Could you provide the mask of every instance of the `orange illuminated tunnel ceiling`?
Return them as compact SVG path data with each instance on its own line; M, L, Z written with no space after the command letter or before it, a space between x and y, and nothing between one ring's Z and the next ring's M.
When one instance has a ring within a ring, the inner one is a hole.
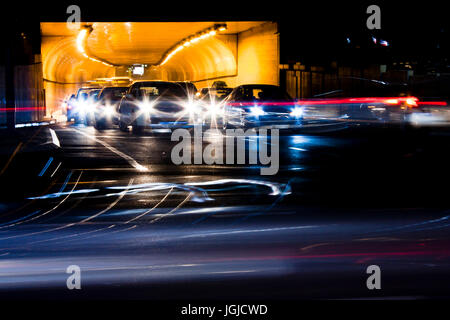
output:
M145 64L150 65L146 73L146 78L168 80L186 80L197 81L216 77L231 76L237 73L236 56L236 34L245 31L262 24L262 22L165 22L129 23L86 23L81 25L89 28L83 45L88 56L84 55L77 46L77 38L82 28L77 30L70 30L65 23L41 23L42 39L43 73L46 80L61 83L79 83L96 78L119 75L128 66L135 64ZM208 29L218 24L226 26L226 30L222 30L213 36L197 41L177 52L162 66L157 66L169 52L185 39L191 38Z

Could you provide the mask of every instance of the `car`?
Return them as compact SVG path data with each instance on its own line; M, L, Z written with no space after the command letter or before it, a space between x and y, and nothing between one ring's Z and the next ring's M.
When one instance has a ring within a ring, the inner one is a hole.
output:
M228 87L223 86L221 87L202 88L198 97L197 102L201 106L202 112L202 122L205 126L207 124L211 126L216 127L221 118L222 106L224 99L231 93L233 89Z
M303 110L287 93L278 86L274 85L258 84L247 84L236 87L223 102L223 108L222 123L223 129L234 128L268 127L284 129L290 128L294 129L302 126Z
M213 101L218 103L222 101L231 93L233 89L228 87L218 88L210 87L212 88L202 88L199 95L198 94L198 99L205 102L209 101Z
M194 83L187 81L177 81L176 83L183 87L183 88L187 93L190 98L191 98L195 97L198 91L197 88Z
M121 100L123 96L128 90L128 86L109 86L102 89L98 96L97 103L95 107L94 116L94 125L96 129L102 129L107 127L113 124L118 124L118 108Z
M85 120L85 124L89 126L90 125L94 124L95 120L95 111L97 107L98 101L99 96L101 89L94 89L89 91L88 96L88 97L85 103L86 105Z
M76 94L72 94L65 102L65 106L66 110L67 121L75 120L76 96Z
M342 89L335 90L317 95L312 98L299 100L298 103L304 107L304 123L311 121L320 121L323 125L327 121L338 121L350 127L380 127L392 126L392 127L408 125L409 118L413 115L421 112L418 103L418 99L412 95L407 85L403 83L390 83L385 81L357 78L345 77L340 80Z
M88 123L92 120L91 114L92 114L96 95L99 92L100 88L92 87L81 87L74 96L69 99L68 103L68 107L67 120L69 121L73 119L75 123Z
M129 88L126 94L121 100L119 108L119 129L126 132L131 124L134 133L140 133L146 128L153 128L158 127L169 128L183 126L193 124L193 118L198 111L195 104L189 100L186 91L178 84L173 82L163 81L148 80L144 81L135 81Z

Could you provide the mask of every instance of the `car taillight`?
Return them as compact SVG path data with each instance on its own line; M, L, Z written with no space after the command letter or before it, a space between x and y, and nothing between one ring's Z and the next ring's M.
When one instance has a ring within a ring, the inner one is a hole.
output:
M355 98L346 98L324 99L301 99L297 101L297 105L312 105L319 106L328 105L351 104L378 104L395 105L411 107L418 107L418 98L414 97L357 97Z
M418 107L418 99L415 97L411 97L406 99L406 104L411 107Z
M414 97L402 97L398 98L388 98L383 101L385 103L391 105L397 105L409 107L418 107L418 98Z
M447 106L447 102L445 101L421 101L417 103L419 104L417 105L422 106Z

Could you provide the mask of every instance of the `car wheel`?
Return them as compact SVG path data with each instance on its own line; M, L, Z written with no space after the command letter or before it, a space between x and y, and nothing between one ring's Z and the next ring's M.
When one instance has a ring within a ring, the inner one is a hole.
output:
M135 125L133 125L132 128L132 132L135 134L141 134L143 132L144 128L143 126Z
M105 125L103 121L99 120L100 121L96 121L94 122L94 126L97 130L101 130L105 128Z
M123 132L127 132L128 131L128 127L126 123L120 120L119 121L119 130Z
M226 119L225 115L223 118L222 116L222 128L223 130L230 129L231 127L231 126Z
M143 132L144 128L144 127L137 124L135 120L132 124L132 133L137 134L141 134Z

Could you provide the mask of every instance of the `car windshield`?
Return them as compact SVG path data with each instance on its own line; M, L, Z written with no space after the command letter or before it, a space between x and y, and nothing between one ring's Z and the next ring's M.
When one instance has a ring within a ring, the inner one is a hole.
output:
M82 94L84 94L89 95L89 94L92 89L93 88L81 88L80 90L79 88L76 98L79 99L83 97Z
M116 100L120 100L121 99L123 94L129 88L125 87L109 87L103 89L100 95L100 99Z
M224 99L231 93L233 89L231 88L203 88L201 92L202 95L201 98L203 100L207 98L217 100L215 101L220 101Z
M236 99L244 101L269 101L273 100L277 101L282 100L293 100L290 96L278 87L276 86L244 86L237 89L238 91L236 97Z
M197 92L197 88L196 87L193 83L187 82L178 82L179 85L190 94L195 94Z
M138 96L150 98L151 97L174 98L186 98L187 94L180 85L171 83L147 83L149 84L144 83L139 86Z

